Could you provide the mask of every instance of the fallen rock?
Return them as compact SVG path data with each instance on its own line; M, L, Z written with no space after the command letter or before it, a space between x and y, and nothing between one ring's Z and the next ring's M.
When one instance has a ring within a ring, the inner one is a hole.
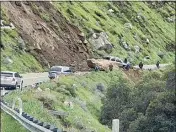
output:
M149 43L149 39L147 37L146 42L148 45Z
M26 51L26 45L22 38L20 37L18 40L18 45L19 49L24 51L25 49Z
M139 53L140 51L140 47L137 45L134 46L135 52L135 53Z
M107 46L105 45L111 45L112 48L112 45L108 39L108 37L106 33L104 32L100 32L102 33L93 33L91 37L89 37L89 42L93 45L96 50L100 49L102 47L106 48L105 49L105 51Z
M89 42L85 39L83 43L86 44Z
M165 54L161 52L157 54L161 59L163 58Z
M115 11L112 9L107 10L111 13L113 13Z
M36 90L36 92L42 92L42 90L39 86Z
M125 23L124 26L126 28L132 29L132 24L130 23Z
M69 107L69 108L73 109L73 103L70 101L66 101L65 100L64 105Z
M78 34L79 36L84 37L85 37L85 34L82 32Z
M96 87L99 91L104 92L105 92L106 88L105 88L104 84L100 83L96 85Z
M95 68L95 66L99 66L99 67L101 71L105 71L109 70L109 65L113 64L111 65L113 65L113 69L116 68L117 69L120 64L119 62L111 61L110 60L98 59L94 60L96 59L88 59L87 61L87 65L91 68Z
M172 17L168 17L167 20L166 18L167 22L171 23L175 22L176 19L175 16L170 16Z
M15 3L16 5L21 7L21 1L15 1Z
M38 43L36 44L35 45L34 49L37 50L39 50L40 52L41 48L39 44L40 43Z

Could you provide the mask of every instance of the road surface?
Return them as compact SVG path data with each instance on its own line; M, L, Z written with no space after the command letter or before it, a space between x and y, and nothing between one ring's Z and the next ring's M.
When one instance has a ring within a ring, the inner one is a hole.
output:
M48 72L45 72L41 73L33 73L21 74L23 77L23 87L27 86L32 85L39 82L45 82L49 80L48 76ZM155 70L157 69L156 65L144 65L143 68L145 70L150 70L148 69ZM77 75L83 75L91 72L76 72L74 73L75 77ZM2 90L1 88L1 96L4 95L4 94L9 92L9 90L4 90L4 89ZM170 64L160 64L160 68L162 68L169 65ZM134 66L134 68L139 69L139 66Z
M157 69L156 65L144 65L143 68L143 70L157 70L158 68ZM171 64L160 64L160 66L159 64L160 68L166 67L167 66ZM133 68L140 69L138 65L137 66L133 66L135 67Z
M35 83L48 81L49 80L48 76L48 72L44 72L42 73L33 73L21 74L23 78L23 87L35 84ZM9 92L10 90L1 89L1 96Z

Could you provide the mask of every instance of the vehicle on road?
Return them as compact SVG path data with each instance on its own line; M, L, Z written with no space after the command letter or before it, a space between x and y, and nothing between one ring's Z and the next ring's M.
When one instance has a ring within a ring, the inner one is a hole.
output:
M110 60L110 61L114 61L122 63L124 62L118 57L110 56L104 56L103 59Z
M72 72L71 68L66 66L52 66L49 71L48 73L49 73L48 77L51 79L58 78L59 75L64 74L65 75L73 73Z
M20 89L22 89L23 84L23 80L21 75L17 72L5 71L1 71L1 78L0 87L11 88L17 89L18 86Z

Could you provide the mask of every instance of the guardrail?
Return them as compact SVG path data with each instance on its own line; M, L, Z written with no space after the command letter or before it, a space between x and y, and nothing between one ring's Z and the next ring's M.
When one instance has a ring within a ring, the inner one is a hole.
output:
M24 112L23 111L22 104L22 100L20 98L17 98L13 101L13 105L12 106L3 100L1 98L1 109L6 113L11 116L21 124L27 129L32 132L65 132L61 129L59 129L53 125L50 124L45 122L42 122L35 118ZM19 103L19 109L17 108L15 108L15 104L18 99ZM34 84L37 85L38 83ZM40 83L42 82L38 82Z

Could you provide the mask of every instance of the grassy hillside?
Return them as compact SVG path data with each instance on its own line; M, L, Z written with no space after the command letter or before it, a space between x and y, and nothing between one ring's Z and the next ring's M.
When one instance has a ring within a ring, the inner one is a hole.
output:
M28 13L33 12L32 16L28 24L33 26L33 22L37 19L45 24L48 30L49 28L52 32L37 31L39 36L41 33L45 33L41 38L32 34L34 41L40 39L47 34L48 39L55 43L54 48L56 48L55 57L52 62L58 64L57 60L68 64L74 60L72 56L75 55L77 59L77 64L81 63L80 57L82 53L79 47L87 47L82 43L77 43L79 37L76 35L77 27L75 32L69 32L75 26L70 26L63 17L53 12L58 11L72 24L78 27L85 35L87 39L91 36L92 32L96 33L105 32L107 33L110 42L114 45L114 49L109 55L117 56L123 59L126 57L134 64L138 64L142 59L145 64L152 64L159 60L163 63L173 62L175 58L175 18L172 19L174 22L170 20L175 14L175 2L109 2L52 2L54 9L47 3L43 4L43 8L38 2L37 11L36 13L34 9L29 11L19 8L19 14L25 14L24 20L28 20ZM90 74L82 76L67 76L54 81L50 81L39 86L43 90L31 89L27 89L21 92L17 91L14 91L6 96L5 100L11 103L14 98L18 96L23 100L24 111L28 113L42 121L48 122L60 128L86 132L86 131L95 130L99 132L109 132L111 131L107 126L103 125L99 122L102 104L102 99L104 102L107 89L115 82L119 82L119 78L122 76L133 84L140 79L140 74L128 72L119 71L107 72L93 72ZM28 72L43 71L43 66L35 59L41 57L31 55L29 48L32 44L21 36L23 29L20 25L15 24L19 26L14 29L1 29L1 70L10 70L22 72ZM5 25L9 25L11 21L7 14L7 10L1 9L1 20L4 20ZM65 117L63 116L59 117L51 115L47 110L54 110L70 114ZM100 55L107 55L106 51L94 50L94 57L100 57ZM54 39L50 37L51 33L59 35L54 38L62 39L63 43L59 41L53 41ZM3 114L2 124L8 122L9 117ZM11 3L10 7L7 3L7 9L11 9L11 5L15 10L18 5ZM73 109L64 103L70 100L73 104ZM128 43L129 50L124 49L122 42ZM135 46L140 46L140 52L135 54ZM53 58L52 54L46 54L46 59L50 60ZM7 132L13 128L6 128L7 123L3 129L6 132ZM42 50L47 51L46 47L41 46ZM30 4L24 4L25 6L30 8ZM145 60L146 55L150 57L150 59ZM49 13L46 9L47 7L51 9ZM17 17L13 17L17 20L20 15ZM72 55L69 51L75 52ZM28 37L32 31L28 33ZM52 13L52 16L47 15ZM61 25L66 23L66 26ZM73 48L73 51L68 48ZM14 130L17 131L24 131L22 130ZM70 58L73 60L69 62Z
M89 132L92 130L99 132L110 132L111 130L106 125L109 125L114 117L112 114L108 116L108 112L110 113L117 110L113 106L118 103L113 98L115 97L120 99L129 101L129 102L138 98L138 96L134 96L133 93L134 92L140 91L138 85L141 85L139 81L147 79L150 83L150 78L156 78L149 85L151 88L151 90L160 86L165 87L164 82L157 81L158 77L163 75L163 73L167 73L165 78L167 78L168 71L158 70L154 72L147 71L143 73L139 71L138 75L136 70L134 75L132 70L128 71L128 74L124 74L121 70L119 70L106 73L107 72L92 72L88 74L84 75L76 76L63 76L57 80L49 81L45 83L40 85L38 89L27 89L22 92L18 91L14 91L5 96L5 100L10 103L13 102L13 98L20 97L23 102L24 111L42 121L47 122L65 130L70 130L70 132L74 131ZM130 89L128 90L122 85L121 92L118 93L114 87L114 85L119 85L123 82L127 82ZM65 114L61 116L54 116L48 111L54 110ZM112 97L112 101L114 101L117 103L112 103L108 103L106 97L111 93ZM132 95L130 100L127 100L126 95L130 90ZM105 107L106 109L106 114L104 118L101 114ZM113 86L114 90L112 93L106 92ZM126 118L120 117L121 122L128 119ZM107 104L103 106L102 102L106 102ZM148 82L144 85L147 89ZM67 102L71 102L70 108ZM133 78L136 78L136 80L131 79L133 73ZM106 106L111 106L109 110ZM100 120L105 125L101 125ZM128 92L122 92L126 89ZM120 128L125 127L124 125ZM113 97L113 92L115 93ZM127 107L123 107L124 109Z
M144 63L156 63L157 60L159 60L163 63L170 62L174 60L175 54L174 56L175 34L175 22L171 23L167 21L167 17L173 17L175 14L175 2L165 2L163 5L158 2L153 4L157 6L152 8L152 3L142 2L53 2L53 4L69 21L73 23L81 29L86 35L88 38L92 31L95 32L102 32L102 31L107 33L110 41L115 47L111 55L118 56L122 58L128 57L133 63L138 63L146 56L150 56L150 60L148 60ZM123 35L123 40L129 44L130 50L125 50L120 43L120 38L121 40ZM136 54L134 48L135 44L141 48L141 52ZM125 26L128 22L132 25L131 29ZM164 57L161 59L157 54L164 54ZM106 53L102 51L95 51L105 55ZM147 38L150 41L147 44ZM108 11L113 9L113 12Z
M20 125L17 121L14 121L16 120L12 118L12 117L1 111L1 132L11 132L13 129L13 132L28 132L25 128Z
M110 132L111 130L105 126L101 125L99 121L100 113L100 109L102 105L101 101L105 96L106 90L111 83L117 81L120 76L123 76L121 72L117 71L108 73L102 72L93 72L89 74L81 76L67 76L63 77L58 80L48 82L43 84L39 86L43 91L39 91L35 89L26 90L21 93L19 91L15 91L9 94L5 98L6 101L11 102L15 97L19 96L23 100L24 110L26 112L33 116L42 121L48 122L55 125L59 128L74 130L78 131L82 131L87 132L85 131L95 130L99 132ZM62 117L52 116L47 110L54 110L68 113L68 117ZM73 109L64 103L66 101L71 101L73 105Z

